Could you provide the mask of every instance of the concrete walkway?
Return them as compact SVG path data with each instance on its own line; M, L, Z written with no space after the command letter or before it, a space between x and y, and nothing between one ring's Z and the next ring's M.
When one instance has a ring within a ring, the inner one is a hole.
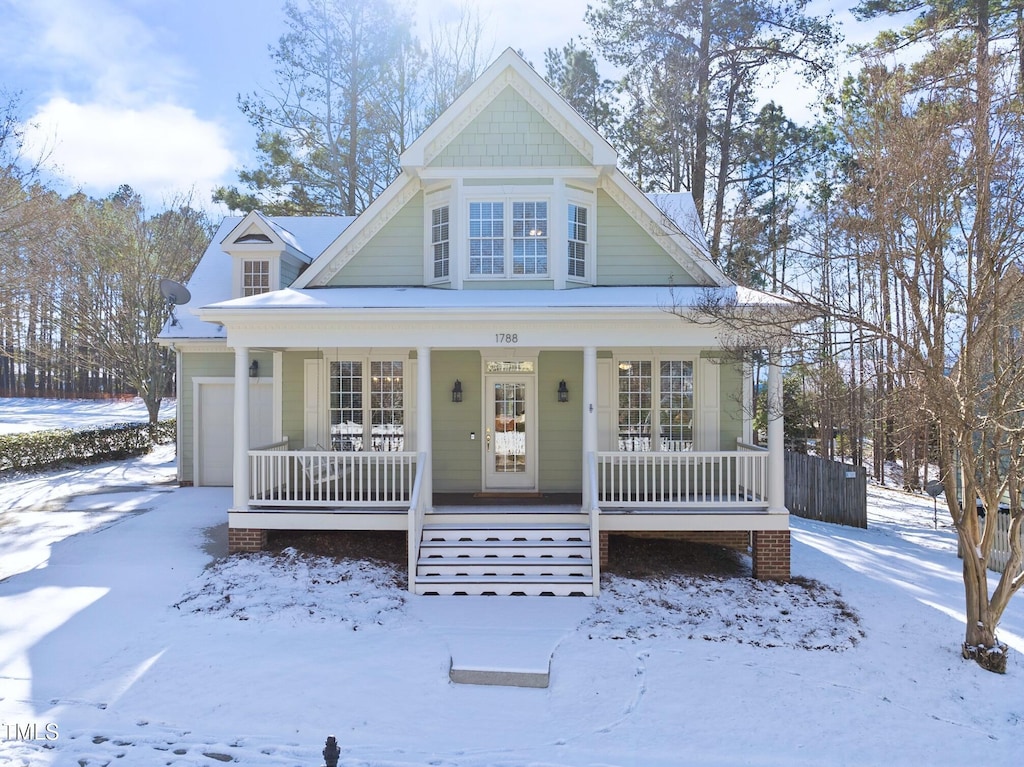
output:
M450 679L455 683L531 687L548 687L553 652L564 637L574 632L576 628L595 608L591 598L573 597L432 596L411 596L409 613L427 625L427 631L443 640L451 651Z

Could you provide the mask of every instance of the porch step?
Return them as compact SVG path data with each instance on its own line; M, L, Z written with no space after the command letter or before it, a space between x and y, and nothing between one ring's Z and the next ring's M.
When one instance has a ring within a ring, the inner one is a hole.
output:
M593 571L589 528L575 523L511 523L501 519L490 522L428 524L424 526L416 569L416 593L421 594L454 595L593 595Z

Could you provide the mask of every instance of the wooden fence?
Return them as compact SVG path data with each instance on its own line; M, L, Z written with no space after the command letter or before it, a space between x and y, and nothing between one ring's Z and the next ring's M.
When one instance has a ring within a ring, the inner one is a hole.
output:
M866 470L862 467L840 463L802 454L787 451L785 457L785 501L790 513L800 517L867 529Z
M1009 511L1000 511L994 514L987 514L983 523L987 524L989 519L994 517L997 524L997 529L995 538L989 558L989 569L1001 573L1007 568L1010 556L1010 541L1009 537L1012 517ZM1024 544L1024 529L1021 533L1022 544ZM1024 562L1019 569L1024 573Z

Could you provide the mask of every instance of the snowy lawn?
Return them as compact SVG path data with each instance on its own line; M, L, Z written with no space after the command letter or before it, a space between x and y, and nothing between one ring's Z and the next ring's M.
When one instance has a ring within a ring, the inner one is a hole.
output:
M107 426L115 424L145 422L149 420L145 405L140 398L117 400L88 399L64 400L13 397L0 399L0 435L42 430L68 428L83 429ZM161 403L160 417L164 419L175 417L175 399L165 398Z
M344 767L664 765L1007 765L1020 763L1024 741L1024 601L1019 596L1005 616L1000 637L1012 648L1007 676L989 674L958 656L963 634L962 587L954 537L943 519L934 531L931 499L871 487L869 530L848 529L793 518L793 584L760 583L744 578L664 577L640 580L606 576L600 599L409 596L386 565L298 554L222 557L229 489L174 488L172 455L158 454L123 462L0 482L0 637L0 765L321 765L325 736L337 735ZM547 689L465 686L448 681L452 656L476 646L499 660L503 652L551 656L551 683Z

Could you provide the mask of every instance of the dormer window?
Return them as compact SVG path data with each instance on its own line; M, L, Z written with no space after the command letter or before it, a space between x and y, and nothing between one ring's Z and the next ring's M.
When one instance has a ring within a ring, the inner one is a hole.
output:
M245 259L242 263L242 297L262 294L270 291L270 262L266 260Z
M449 284L454 288L494 287L500 281L520 281L562 289L568 286L596 284L596 198L594 192L578 184L571 186L557 179L548 185L534 178L520 183L514 178L502 184L469 179L427 191L423 208L424 284Z

